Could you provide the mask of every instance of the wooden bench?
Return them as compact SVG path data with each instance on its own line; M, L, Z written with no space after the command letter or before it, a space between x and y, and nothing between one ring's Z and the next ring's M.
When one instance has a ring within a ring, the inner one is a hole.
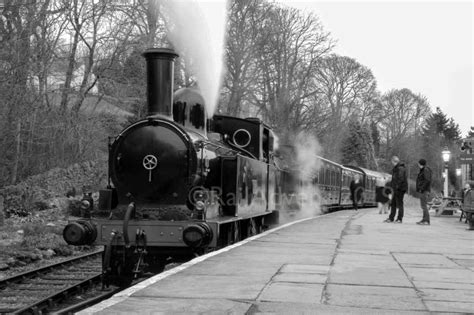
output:
M449 197L443 197L441 203L437 209L435 209L435 216L446 215L452 215L459 210L460 212L461 210L462 204L462 200L461 198Z

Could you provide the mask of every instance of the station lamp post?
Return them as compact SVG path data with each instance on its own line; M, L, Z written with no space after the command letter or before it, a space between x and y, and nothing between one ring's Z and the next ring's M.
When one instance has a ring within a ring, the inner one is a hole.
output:
M447 147L445 147L445 149L441 152L444 163L444 197L448 197L448 161L449 163L450 155L451 153Z
M460 167L456 169L456 175L458 179L459 177L460 181L458 182L459 184L460 190L462 190L463 189L462 184L462 167L461 169Z

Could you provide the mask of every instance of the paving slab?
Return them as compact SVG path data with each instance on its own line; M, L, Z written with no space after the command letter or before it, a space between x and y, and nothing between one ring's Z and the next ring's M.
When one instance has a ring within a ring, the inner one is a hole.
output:
M427 307L430 312L445 312L451 314L456 313L469 314L473 314L474 307L474 303L455 302L449 301L430 301L430 300L425 302L425 303Z
M296 303L320 303L321 299L321 295L324 288L324 284L297 283L279 282L273 282L268 286L264 290L258 298L259 301L293 302Z
M333 305L357 307L361 307L396 310L419 311L423 311L427 309L420 298L417 294L414 288L405 288L393 287L373 286L351 285L345 285L329 284L325 293L327 304Z
M452 258L452 261L458 265L462 267L468 268L472 270L473 267L474 269L474 259L458 259Z
M354 315L378 315L382 314L389 315L394 315L413 314L420 315L431 314L427 311L419 311L409 310L411 311L395 310L380 309L357 307L350 307L322 304L282 302L254 302L252 306L248 311L247 314L285 314L283 315L292 314L318 314L345 315L349 314Z
M308 274L302 273L280 273L276 275L275 275L272 280L274 282L283 282L306 283L314 283L325 284L328 276L326 275L312 273Z
M131 297L125 302L120 302L102 311L101 314L158 314L214 314L218 315L223 314L245 314L250 308L252 304L246 302L242 302L224 299L187 299L177 298L173 299L163 298L147 298L146 302L141 298Z
M474 273L472 270L464 269L440 268L420 268L408 267L404 269L413 281L432 281L434 280L438 282L466 283L470 284L474 283Z
M292 264L286 264L281 268L280 272L285 273L302 273L309 274L313 273L320 274L326 274L329 272L330 266L324 265L314 265Z
M467 250L469 251L462 255L451 254L445 255L449 258L455 260L474 260L474 248L472 248Z
M426 288L427 289L431 288L434 289L449 289L470 290L474 290L474 283L470 283L448 282L442 282L436 281L436 279L432 280L434 281L413 281L414 286L419 289L421 290Z
M429 289L425 288L421 290L422 297L426 301L430 300L439 301L450 301L459 302L474 303L474 291L470 290L452 289ZM472 311L474 312L474 308Z
M135 297L162 297L185 298L195 298L240 299L247 300L256 298L265 284L270 281L270 278L264 279L257 279L243 275L239 276L224 276L202 275L189 276L177 273L176 277L172 277L164 279L157 285L146 288L146 290L139 290L131 295Z
M260 262L267 262L270 264L277 264L282 265L286 263L299 264L328 265L332 262L334 252L332 252L325 250L306 250L302 251L294 250L288 251L264 250L259 251L249 250L242 250L242 251L231 253L227 258L231 260L239 261L243 256L246 260L247 257L253 257L251 261Z
M333 268L344 267L350 268L354 267L376 267L380 266L386 268L398 268L399 266L398 262L394 260L390 253L383 255L380 254L374 255L369 252L359 253L353 253L341 252L339 250L335 259Z
M454 268L463 268L457 264L452 260L442 254L438 254L424 253L423 254L417 253L393 253L394 256L399 263L405 266L410 267L431 267Z
M407 278L405 273L400 268L386 268L382 265L377 265L373 267L362 267L343 265L342 266L338 266L331 269L329 278L330 283L349 284L376 285L385 286L408 287L412 286L411 282Z

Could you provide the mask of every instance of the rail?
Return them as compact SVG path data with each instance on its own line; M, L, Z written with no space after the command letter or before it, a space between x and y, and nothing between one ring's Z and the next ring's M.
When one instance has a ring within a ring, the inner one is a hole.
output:
M100 260L103 250L99 250L40 268L0 280L0 313L19 314L43 314L60 302L79 292L83 292L87 288L101 282L101 267Z

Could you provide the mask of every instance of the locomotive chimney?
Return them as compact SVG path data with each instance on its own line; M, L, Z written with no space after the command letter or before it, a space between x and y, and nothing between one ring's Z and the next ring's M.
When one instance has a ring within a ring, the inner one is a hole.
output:
M172 110L173 98L174 66L174 59L179 56L171 49L163 48L152 48L145 51L143 54L146 60L147 78L147 93L148 115L162 115L171 118L173 114Z

